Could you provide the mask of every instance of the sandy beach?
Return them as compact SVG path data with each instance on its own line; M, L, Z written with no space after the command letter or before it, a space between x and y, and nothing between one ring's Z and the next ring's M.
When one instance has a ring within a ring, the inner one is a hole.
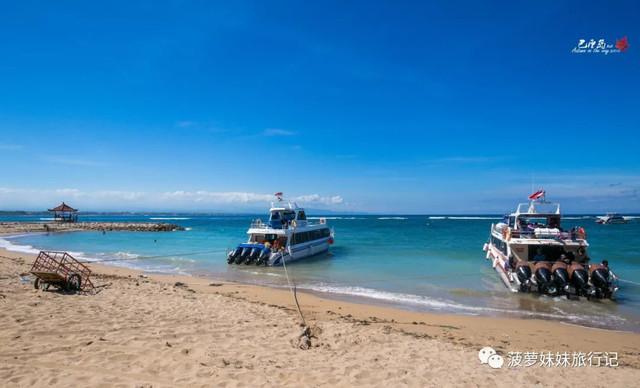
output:
M0 326L0 378L4 386L275 386L478 386L536 385L573 386L578 382L593 386L632 386L640 376L640 334L588 328L548 321L431 314L337 301L299 292L298 297L311 332L310 349L300 349L301 321L290 293L285 290L222 282L196 277L143 274L132 270L92 264L96 294L70 294L35 289L25 276L34 257L0 250ZM509 352L569 352L617 352L618 366L550 367L541 365L508 367ZM478 351L485 346L494 347L506 362L501 370L479 363Z

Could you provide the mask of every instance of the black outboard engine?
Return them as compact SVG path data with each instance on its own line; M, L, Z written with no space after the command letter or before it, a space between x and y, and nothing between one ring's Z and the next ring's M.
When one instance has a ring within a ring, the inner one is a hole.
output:
M598 267L591 272L591 282L595 289L597 297L608 297L610 292L609 287L609 270L604 267Z
M556 268L553 272L553 276L554 284L560 289L564 289L565 287L569 282L569 276L568 272L566 268Z
M556 288L552 285L552 274L550 269L546 267L541 267L536 268L535 275L536 283L538 284L538 288L539 292L544 293L548 293L552 294L556 292Z
M587 296L589 295L589 288L588 279L589 279L587 270L583 268L574 269L571 276L571 283L576 289L577 294L579 295L581 294Z
M267 265L271 252L269 248L264 248L258 257L255 264L258 265Z
M532 275L531 269L529 265L520 265L516 270L516 275L517 277L520 282L520 290L523 291L528 291L529 289L530 283L530 279Z
M248 257L252 249L253 248L248 247L244 247L242 250L241 254L237 257L235 262L236 264L240 264L245 261Z
M244 263L247 265L252 264L258 257L262 250L261 248L256 247L252 249L250 253L246 259Z
M237 257L241 254L242 250L242 248L240 247L238 247L230 252L229 253L227 259L228 264L230 264L234 263Z

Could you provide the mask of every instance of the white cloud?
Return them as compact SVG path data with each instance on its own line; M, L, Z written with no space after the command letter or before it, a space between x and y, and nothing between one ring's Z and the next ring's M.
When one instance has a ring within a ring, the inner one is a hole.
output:
M243 204L261 202L267 202L273 200L274 196L271 194L262 194L243 192L221 192L199 191L175 191L173 192L165 192L160 194L159 197L166 200L191 201L201 203L217 203L221 204L228 203L238 203Z
M296 132L288 130L276 128L268 128L262 133L266 136L293 136L297 133Z
M240 209L253 206L254 208L265 206L276 199L273 194L269 194L246 192L218 192L201 190L195 191L187 191L147 192L108 190L84 191L73 188L64 188L45 190L6 188L0 187L0 202L5 208L18 209L42 209L62 201L67 201L72 206L82 209L102 210L107 209L133 210L140 209L169 210L179 209L190 210L205 210L213 208L225 209L229 207ZM344 200L340 195L328 196L322 196L317 194L295 196L291 200L297 202L302 206L334 207L343 204Z
M309 195L305 195L296 197L293 199L297 202L306 203L317 203L325 205L338 205L343 203L344 201L342 197L338 195L325 197L321 196L317 194L313 194Z

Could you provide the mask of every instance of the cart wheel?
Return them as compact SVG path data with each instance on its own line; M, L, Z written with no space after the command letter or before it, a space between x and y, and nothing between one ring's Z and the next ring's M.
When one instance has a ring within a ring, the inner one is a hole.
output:
M70 275L67 281L66 286L67 290L75 292L80 291L81 287L81 279L80 275L76 274L71 274L73 275Z
M43 281L38 278L36 278L34 282L34 287L35 289L39 289L43 291L47 291L49 289L50 285L49 283Z

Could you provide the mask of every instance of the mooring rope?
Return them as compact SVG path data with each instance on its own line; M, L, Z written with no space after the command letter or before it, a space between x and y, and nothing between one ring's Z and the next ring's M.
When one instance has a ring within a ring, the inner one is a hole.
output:
M294 286L292 287L288 272L286 265L286 261L283 254L282 260L286 278L289 286L289 288L293 295L295 303L303 324L306 328L307 325L297 298L297 290L294 282ZM290 244L289 247L289 256L293 258L292 254ZM294 230L294 234L292 235L295 235L295 227Z

